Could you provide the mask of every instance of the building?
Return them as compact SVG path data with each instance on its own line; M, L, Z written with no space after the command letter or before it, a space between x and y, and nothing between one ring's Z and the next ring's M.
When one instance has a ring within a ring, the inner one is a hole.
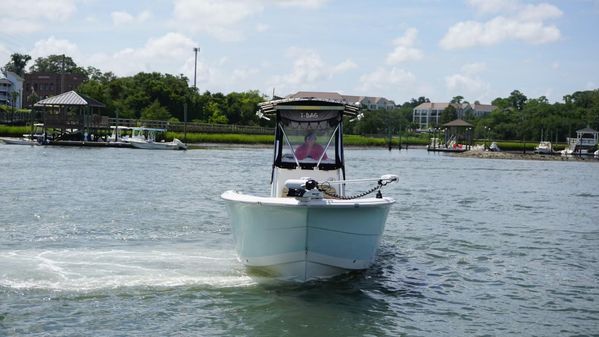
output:
M23 85L24 79L17 74L13 72L9 71L4 71L0 77L0 104L6 105L20 109L23 107Z
M359 103L360 105L368 110L391 110L396 108L396 104L393 100L389 100L383 97L358 96L350 95L344 95L334 92L317 92L301 91L286 97L288 98L304 98L309 97L314 98L335 100L347 104L355 104Z
M419 129L429 129L439 125L442 113L450 104L455 107L458 119L462 119L469 114L475 117L484 117L497 108L495 106L487 104L480 104L477 100L474 104L466 103L439 103L427 102L419 105L413 109L413 122L419 126Z
M62 93L74 90L87 79L83 75L66 73L65 74L53 73L45 73L39 72L37 73L33 73L25 74L24 89L24 94L26 106L30 107L39 100L58 95Z

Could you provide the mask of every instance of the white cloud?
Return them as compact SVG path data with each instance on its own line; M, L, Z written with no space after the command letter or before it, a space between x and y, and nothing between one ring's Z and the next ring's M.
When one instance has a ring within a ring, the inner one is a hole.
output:
M541 3L536 5L522 4L518 1L480 0L470 0L469 2L480 14L500 14L485 22L481 22L472 20L459 22L452 26L440 42L441 47L448 50L478 46L491 46L509 40L518 40L534 44L539 44L553 42L561 37L560 30L554 25L545 24L545 20L561 17L562 13L556 6L545 3Z
M485 63L470 63L472 64L467 64L461 67L461 73L455 74L445 77L445 81L446 87L451 94L452 95L461 95L478 100L485 99L489 95L490 89L490 84L479 77L479 74L483 72L486 68Z
M286 51L286 56L293 61L292 69L288 74L273 76L270 80L270 86L275 87L279 90L301 89L305 89L313 86L319 82L327 79L331 79L337 76L357 67L353 60L347 59L337 64L327 64L315 50L292 47Z
M194 33L205 33L224 41L235 41L243 39L249 29L243 25L252 17L264 11L265 8L274 5L281 7L289 7L311 9L318 9L330 0L205 0L201 1L193 0L173 0L174 4L174 8L173 17L171 21L171 27L174 29L182 30ZM255 26L255 31L262 32L270 28L267 24L260 23Z
M330 0L272 0L273 3L281 6L292 7L300 7L314 9L319 8L323 5L329 1Z
M195 42L186 36L179 33L168 33L160 37L149 39L143 47L139 48L127 48L116 52L112 54L99 54L93 55L88 58L88 62L102 70L106 69L112 71L118 76L127 76L135 74L142 71L147 72L153 71L166 72L174 74L184 73L186 76L193 75L193 71L194 55L192 51L196 44ZM189 70L189 63L191 59L191 70Z
M409 28L404 35L398 38L394 41L395 49L388 55L386 60L388 64L393 65L404 62L408 61L417 60L421 59L423 55L422 51L418 49L413 47L414 42L415 43L418 31L414 28Z
M352 60L348 59L338 64L333 66L331 69L330 77L331 77L336 74L339 74L344 73L352 69L358 68L357 67L357 66Z
M151 13L148 11L143 11L136 16L134 16L126 12L120 11L111 12L111 16L114 26L118 26L131 24L136 23L142 23L146 21L151 18Z
M31 50L30 54L33 60L39 57L46 57L50 55L59 55L64 54L69 56L73 58L76 63L83 57L82 56L77 45L67 40L63 39L58 39L52 36L47 39L38 41L34 44L34 48Z
M390 86L397 88L398 87L406 87L415 83L416 77L411 72L395 67L388 68L380 67L373 72L360 76L360 90L368 92L374 90L381 90L388 91Z
M519 0L469 0L468 3L473 7L481 14L495 14L500 12L504 12L513 11L517 10L519 6Z
M43 29L45 25L51 22L61 22L66 20L72 16L76 11L76 7L75 0L2 0L2 12L0 20L0 25L3 31L9 33L29 33L39 31Z
M207 33L222 40L239 40L243 35L243 30L240 24L246 19L262 11L264 7L258 1L211 0L202 1L188 0L174 0L174 14L172 26L184 29L194 33L201 32Z
M269 30L270 28L270 26L262 23L258 23L260 24L256 25L256 31L259 32L264 32Z

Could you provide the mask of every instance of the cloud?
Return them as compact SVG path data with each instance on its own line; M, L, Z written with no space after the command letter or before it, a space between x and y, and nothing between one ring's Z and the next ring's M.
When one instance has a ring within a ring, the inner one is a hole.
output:
M284 90L291 88L304 89L326 79L331 79L337 76L357 67L353 60L347 59L337 64L329 64L325 62L317 52L313 50L294 47L290 47L285 54L287 58L293 60L292 70L287 74L274 76L269 80L273 86L280 90Z
M448 50L481 46L488 46L511 40L518 40L533 44L542 44L557 41L561 36L560 30L554 25L545 24L546 20L557 18L562 15L561 10L551 4L541 3L536 5L522 4L518 1L478 0L469 0L470 5L481 14L492 14L497 16L485 22L481 22L472 20L459 22L450 27L448 31L439 43L441 47Z
M193 33L205 33L223 41L237 41L243 39L248 32L248 28L243 25L253 17L261 13L268 7L274 5L281 7L287 7L311 9L318 9L330 0L205 0L201 1L193 0L174 0L174 7L173 16L170 24L173 29L182 30ZM255 31L262 32L270 28L266 25L261 23L256 25Z
M329 1L330 0L274 0L273 3L281 6L288 7L301 7L305 8L314 9L319 8Z
M380 67L373 72L360 76L360 90L366 91L379 90L388 90L390 86L396 87L403 87L414 84L416 79L414 75L411 72L395 67L388 68Z
M183 34L171 32L157 38L151 38L141 48L129 48L123 49L111 54L98 54L88 57L88 62L98 68L112 71L118 76L127 76L135 74L139 72L149 72L153 71L166 72L176 74L183 73L187 76L191 75L193 78L193 67L194 59L193 48L198 45L191 39ZM188 63L191 62L191 69Z
M208 0L204 1L186 0L175 0L172 26L182 28L193 33L204 32L222 40L239 40L243 35L243 30L240 24L246 19L254 15L263 11L264 7L259 1Z
M111 16L114 26L118 26L131 24L136 23L142 23L146 21L151 18L151 13L148 11L143 11L136 16L134 16L126 12L120 11L111 12Z
M75 0L4 0L2 3L2 14L0 20L0 25L5 33L30 33L42 30L46 24L53 22L61 22L66 20L72 16L76 11L76 7Z
M348 59L344 61L336 65L335 65L331 68L330 77L331 77L336 74L339 74L344 73L352 69L358 68L357 67L357 66L352 60Z
M470 63L472 64L467 64L461 67L461 73L455 74L445 77L445 82L447 90L454 95L462 95L468 97L472 97L476 99L482 99L488 96L490 89L490 84L481 79L479 75L481 73L486 69L486 65L483 63Z
M256 31L259 32L264 32L269 30L270 28L270 26L262 23L260 23L256 25Z
M77 45L67 40L63 39L58 39L52 36L44 40L40 40L35 43L33 48L30 53L33 60L39 57L46 57L50 55L59 55L64 54L69 56L73 58L77 64L79 62L77 60L82 58L82 56Z
M404 62L408 61L417 60L421 59L423 55L422 51L418 49L413 47L414 42L415 43L418 31L414 28L409 28L404 35L398 38L394 41L395 49L388 55L386 60L387 64L393 65Z

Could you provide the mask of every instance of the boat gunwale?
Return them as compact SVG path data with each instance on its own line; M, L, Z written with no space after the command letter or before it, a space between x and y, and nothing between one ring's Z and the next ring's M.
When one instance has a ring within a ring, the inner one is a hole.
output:
M389 206L395 203L395 199L389 197L375 198L339 199L312 199L302 200L292 197L265 197L246 194L233 190L228 190L221 194L221 198L227 201L240 202L240 203L260 205L270 206L291 207L322 208L346 208L369 207Z

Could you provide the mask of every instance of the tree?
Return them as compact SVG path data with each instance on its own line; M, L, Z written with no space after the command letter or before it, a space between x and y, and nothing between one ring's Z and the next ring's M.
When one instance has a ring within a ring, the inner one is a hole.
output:
M4 66L4 70L13 72L22 77L24 77L25 69L27 62L31 60L31 56L26 54L14 53L10 57L10 61Z
M511 92L509 98L508 96L508 100L511 106L512 107L517 110L520 111L524 109L524 106L527 100L527 97L519 91L515 90Z
M30 68L30 72L39 72L60 73L64 71L66 73L79 74L84 76L88 76L86 70L78 66L73 60L70 56L62 55L50 55L46 57L38 57Z
M453 104L449 104L443 111L441 115L440 122L440 124L444 124L452 121L456 119L457 119L457 110Z
M141 119L152 120L168 120L172 117L165 107L161 106L161 105L156 99L151 105L143 109L141 116Z
M464 99L464 97L460 95L453 97L450 103L459 104L461 104L463 99Z

